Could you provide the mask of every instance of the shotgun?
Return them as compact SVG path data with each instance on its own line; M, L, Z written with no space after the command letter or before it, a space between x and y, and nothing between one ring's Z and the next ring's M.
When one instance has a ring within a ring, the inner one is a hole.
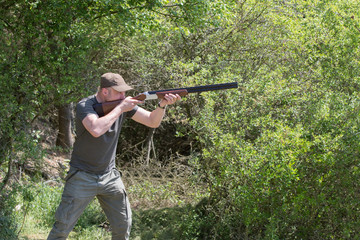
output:
M170 93L173 94L177 94L182 97L190 93L198 93L208 91L212 91L226 89L235 88L239 87L237 82L231 82L233 83L228 83L209 85L197 86L193 87L181 88L161 90L153 91L149 91L141 93L132 98L142 101L147 100L159 99L163 99L165 95ZM93 107L97 114L101 117L107 114L119 104L120 104L122 100L117 100L115 101L111 101L102 103L94 104Z

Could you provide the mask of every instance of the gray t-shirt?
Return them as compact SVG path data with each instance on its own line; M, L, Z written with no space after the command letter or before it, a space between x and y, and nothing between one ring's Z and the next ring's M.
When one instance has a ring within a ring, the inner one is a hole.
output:
M76 118L75 122L76 132L76 138L73 149L70 165L80 170L81 170L97 174L101 174L109 171L115 167L115 158L117 145L124 118L130 118L134 115L138 108L137 106L131 111L123 113L114 123L106 133L97 138L93 137L82 124L82 120L89 114L97 114L93 108L93 105L98 103L94 94L93 96L80 100L76 107Z

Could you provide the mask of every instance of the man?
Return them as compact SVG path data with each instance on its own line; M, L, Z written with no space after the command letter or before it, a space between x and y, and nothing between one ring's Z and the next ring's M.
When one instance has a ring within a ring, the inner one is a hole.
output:
M131 118L136 121L149 127L154 128L159 126L163 118L166 106L174 103L180 99L179 95L168 94L159 103L156 109L150 112L138 106L142 101L136 100L130 97L125 97L125 92L132 89L125 82L119 74L111 73L106 73L101 76L99 91L96 94L80 101L76 107L76 140L74 144L70 165L70 169L66 178L66 183L64 188L61 202L55 214L56 221L47 239L66 239L68 235L72 230L81 214L92 199L96 196L110 223L112 231L112 239L128 239L129 237L132 219L130 205L120 173L116 170L115 163L116 148L118 141L122 125L125 118ZM111 101L120 99L124 100L112 110L112 111L103 117L99 117L93 108L93 104Z

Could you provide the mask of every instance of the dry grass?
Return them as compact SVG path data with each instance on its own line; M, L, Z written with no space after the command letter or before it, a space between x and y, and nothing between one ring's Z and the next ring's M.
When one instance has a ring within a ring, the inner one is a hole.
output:
M181 164L176 164L174 163L166 166L150 165L149 166L143 165L122 169L123 180L129 194L132 208L136 210L157 209L183 206L187 204L193 204L198 202L206 193L206 185L203 183L196 182L192 175L192 171L191 167Z

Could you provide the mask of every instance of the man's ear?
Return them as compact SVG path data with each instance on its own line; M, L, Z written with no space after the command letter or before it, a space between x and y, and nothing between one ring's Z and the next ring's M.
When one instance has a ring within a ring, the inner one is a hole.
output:
M104 96L108 95L109 94L109 90L106 88L102 88L101 91Z

